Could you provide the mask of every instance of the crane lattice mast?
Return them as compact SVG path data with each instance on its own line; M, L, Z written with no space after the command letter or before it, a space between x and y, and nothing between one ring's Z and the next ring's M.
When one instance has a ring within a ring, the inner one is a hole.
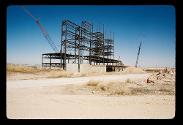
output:
M139 56L141 48L142 41L141 40L138 50L137 57L135 67L137 67L139 58Z
M45 29L41 24L39 20L34 16L32 15L30 11L23 6L21 6L26 13L31 17L33 18L33 19L36 23L40 29L46 39L50 45L54 52L58 52L58 50L56 46L51 38L48 33Z

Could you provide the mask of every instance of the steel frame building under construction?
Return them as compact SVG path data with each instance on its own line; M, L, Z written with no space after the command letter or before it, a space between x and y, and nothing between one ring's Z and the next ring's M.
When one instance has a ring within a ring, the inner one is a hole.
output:
M114 59L114 38L106 38L104 34L104 26L103 28L103 32L98 31L94 31L93 25L90 23L86 21L82 21L80 26L68 20L64 20L63 22L62 20L61 33L61 47L60 52L50 53L46 53L42 54L42 66L45 67L60 67L64 69L64 70L68 70L66 68L68 63L74 64L78 64L78 70L80 73L80 64L87 63L91 65L106 65L108 68L113 67L122 67L124 66L121 60L118 60ZM44 59L49 59L49 62L44 62ZM60 60L56 62L51 61L54 60Z

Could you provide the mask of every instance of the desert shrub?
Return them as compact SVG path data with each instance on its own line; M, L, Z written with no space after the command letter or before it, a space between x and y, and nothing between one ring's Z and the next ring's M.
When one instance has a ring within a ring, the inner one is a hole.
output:
M131 88L131 93L132 95L145 94L149 94L151 91L149 89L142 87L138 87L140 88Z
M125 82L126 83L132 83L131 79L128 78Z

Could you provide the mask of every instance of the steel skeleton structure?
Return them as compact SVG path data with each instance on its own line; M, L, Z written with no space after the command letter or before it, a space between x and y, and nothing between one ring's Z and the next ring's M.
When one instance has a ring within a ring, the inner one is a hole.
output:
M64 20L63 22L62 20L61 31L61 47L60 52L52 53L48 53L42 54L42 66L47 66L51 67L53 66L57 67L61 67L65 70L67 70L66 67L67 63L78 64L78 70L80 73L80 64L85 63L85 62L90 64L91 65L101 65L99 64L107 65L111 65L115 64L119 66L123 66L123 65L122 61L114 59L114 39L108 38L110 39L105 39L104 33L98 31L94 32L92 24L86 21L82 21L80 26L68 20ZM56 59L61 61L58 63L52 63L51 61L52 59ZM45 58L50 59L49 63L44 63Z

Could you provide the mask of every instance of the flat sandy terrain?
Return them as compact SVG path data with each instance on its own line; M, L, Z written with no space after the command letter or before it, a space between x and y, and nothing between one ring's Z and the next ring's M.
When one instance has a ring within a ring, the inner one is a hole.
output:
M116 81L116 80L120 81L124 81L128 79L135 80L145 80L149 75L150 74L131 74L115 75L103 75L95 76L83 77L67 78L53 78L45 79L29 80L8 80L7 83L7 88L22 88L31 87L48 86L62 85L69 84L81 84L86 83L91 80L108 81Z
M46 79L48 78L34 80L30 79L26 80L7 80L7 117L11 119L34 118L123 118L127 119L136 118L173 118L175 115L175 94L141 94L133 95L135 94L120 95L100 94L104 91L98 91L97 87L96 92L84 85L90 81L95 80L101 81L104 85L107 82L124 82L129 79L132 81L140 81L144 82L151 75L148 73L141 73L137 74L120 74L110 75L90 76L86 77L66 78L62 78ZM136 86L143 86L147 88L149 86L144 83L142 84L136 84ZM166 84L169 88L172 87L175 89L175 81L170 87ZM134 86L133 83L129 82L130 86ZM167 89L165 92L171 93ZM155 86L153 83L150 87ZM101 89L105 91L107 89Z

